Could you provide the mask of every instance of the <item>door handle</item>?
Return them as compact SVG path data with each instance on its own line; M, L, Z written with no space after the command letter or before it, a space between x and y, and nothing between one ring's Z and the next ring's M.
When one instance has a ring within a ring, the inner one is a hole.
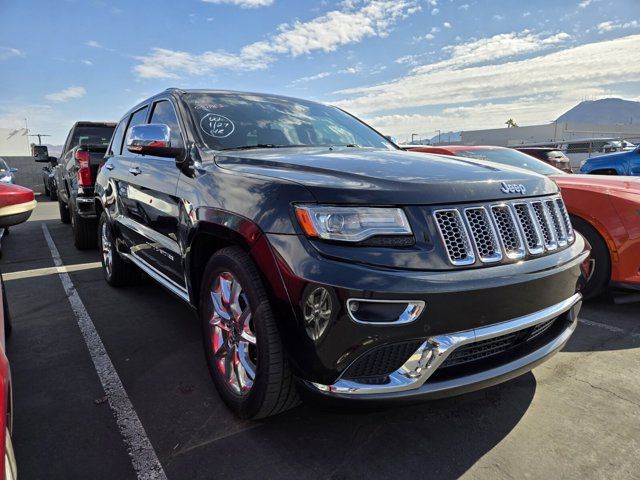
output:
M106 169L111 171L112 170L115 168L113 164L106 164L105 167Z
M142 173L142 172L139 167L136 166L136 167L129 168L129 172L135 176L136 176Z

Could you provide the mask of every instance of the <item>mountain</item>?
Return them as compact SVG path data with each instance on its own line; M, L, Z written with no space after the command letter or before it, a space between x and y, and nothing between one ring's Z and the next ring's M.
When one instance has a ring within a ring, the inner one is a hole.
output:
M598 124L640 124L640 102L630 101L617 98L608 98L604 99L591 101L583 101L566 112L557 119L557 122L568 122Z
M59 156L62 151L63 146L65 145L59 145L45 144L48 148L49 155L52 156Z

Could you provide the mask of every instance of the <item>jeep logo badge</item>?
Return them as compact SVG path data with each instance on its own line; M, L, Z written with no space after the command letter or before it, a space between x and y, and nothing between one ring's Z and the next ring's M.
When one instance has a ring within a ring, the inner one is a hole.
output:
M501 191L506 194L509 193L519 193L523 195L526 193L526 189L524 185L522 184L510 184L503 182L501 184Z

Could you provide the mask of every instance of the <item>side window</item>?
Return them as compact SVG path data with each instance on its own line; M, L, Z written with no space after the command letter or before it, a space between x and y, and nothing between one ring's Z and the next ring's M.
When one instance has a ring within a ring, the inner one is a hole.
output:
M114 132L109 149L106 156L120 155L122 148L124 131L126 127L129 116L120 121Z
M128 125L127 130L125 136L125 145L122 152L128 155L133 155L126 150L126 144L130 134L131 128L134 126L139 125L144 123L146 119L148 110L148 106L146 106L141 109L135 112L134 112Z
M171 134L171 145L174 147L184 147L177 116L173 107L169 101L164 100L155 103L151 118L150 123L155 124L165 124L170 128Z

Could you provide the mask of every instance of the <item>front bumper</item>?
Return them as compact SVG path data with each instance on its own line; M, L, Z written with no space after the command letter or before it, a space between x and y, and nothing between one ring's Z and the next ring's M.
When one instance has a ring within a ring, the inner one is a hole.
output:
M571 246L559 252L534 259L491 267L450 271L424 271L377 268L352 262L337 261L321 255L302 236L266 234L274 263L263 272L272 288L271 298L279 323L279 330L294 374L303 381L328 386L338 383L342 379L378 376L393 373L428 339L457 332L475 331L531 315L573 298L586 282L580 266L588 254L583 239L579 234ZM317 286L329 290L335 308L322 333L315 336L310 334L305 321L305 302ZM369 308L370 314L377 301L400 319L417 311L393 308L411 300L418 310L417 318L389 323L362 322L361 309L354 314L349 311L349 302L355 300ZM399 345L400 349L387 351L384 365L380 366L373 351ZM264 256L255 251L256 265L265 265ZM371 354L371 364L363 366L363 358Z
M311 382L303 382L307 387L324 395L344 399L367 400L387 400L395 398L414 399L437 398L455 395L487 387L511 379L528 371L543 362L562 348L575 330L581 303L581 296L579 293L560 303L528 315L498 324L445 335L439 335L428 338L408 360L397 370L389 375L384 383L352 380L340 380L330 386ZM451 354L463 346L479 342L484 342L544 324L551 321L558 324L553 335L532 349L517 355L509 355L507 360L493 365L489 368L469 372L465 375L455 376L448 378L430 380Z

